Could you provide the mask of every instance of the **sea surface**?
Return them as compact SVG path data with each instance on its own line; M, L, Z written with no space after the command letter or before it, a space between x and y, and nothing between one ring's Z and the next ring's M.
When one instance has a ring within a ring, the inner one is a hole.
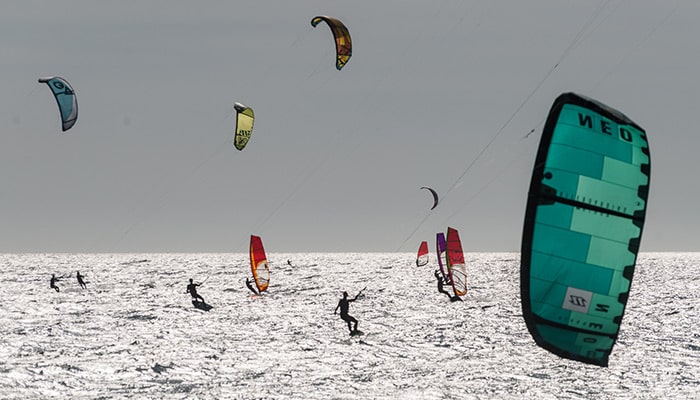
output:
M621 332L607 369L560 358L535 345L520 314L519 253L466 253L470 289L463 302L452 303L436 290L434 255L428 266L417 268L413 253L270 253L271 277L269 292L255 297L243 284L250 272L248 254L0 254L0 279L5 295L0 323L0 399L541 399L700 399L700 253L645 253L640 255ZM333 312L344 290L352 296L366 287L361 297L349 308L365 335L351 337L344 322ZM195 309L185 291L189 278L204 283L198 291L214 308L208 312ZM48 286L52 272L61 277L58 294ZM77 286L76 271L86 276L87 290Z

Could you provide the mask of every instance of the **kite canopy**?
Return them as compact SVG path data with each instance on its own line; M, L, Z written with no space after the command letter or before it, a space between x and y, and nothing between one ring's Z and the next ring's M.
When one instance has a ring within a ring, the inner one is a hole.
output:
M314 28L322 21L326 22L330 28L336 44L336 66L337 70L341 70L349 60L352 55L352 45L349 32L345 25L339 20L335 18L327 16L316 16L311 20L311 24Z
M66 131L72 127L77 122L78 112L77 99L74 91L70 84L64 79L60 77L48 77L46 78L39 78L38 83L47 83L47 84L53 93L58 105L62 122L62 131Z
M526 209L521 252L521 296L523 315L529 331L538 345L562 357L602 366L608 366L608 359L618 335L629 293L645 218L650 179L650 153L646 134L643 129L617 110L591 99L572 93L564 93L554 101L544 128L533 170Z
M235 127L234 144L235 148L239 150L243 150L247 144L251 136L254 122L254 113L252 109L241 103L236 102L234 105L235 110L237 111L236 128Z
M422 187L419 189L426 189L430 191L433 197L434 202L432 208L431 206L431 210L435 208L438 204L439 200L437 192L433 189L428 187Z

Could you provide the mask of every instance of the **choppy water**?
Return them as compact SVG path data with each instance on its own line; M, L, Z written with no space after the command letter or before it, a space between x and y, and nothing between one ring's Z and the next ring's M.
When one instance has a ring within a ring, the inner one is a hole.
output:
M437 292L433 275L434 257L428 267L416 268L412 254L270 254L272 276L269 294L254 298L242 283L249 272L247 254L62 254L0 255L0 276L6 297L0 321L0 397L10 399L48 398L229 399L291 398L316 399L393 398L408 399L700 399L700 312L697 297L700 290L700 253L648 253L640 256L620 337L610 359L610 368L601 368L559 358L534 345L521 316L519 297L519 253L467 254L471 290L462 303L453 303ZM350 313L358 319L365 336L349 337L345 323L332 313L344 289L352 296L365 286L367 295L351 305ZM201 280L208 278L200 292L215 308L207 313L194 308L184 290L189 277ZM48 287L51 274L70 275L59 282L60 294ZM88 290L80 290L75 279L76 270L87 276ZM285 265L290 258L295 267Z

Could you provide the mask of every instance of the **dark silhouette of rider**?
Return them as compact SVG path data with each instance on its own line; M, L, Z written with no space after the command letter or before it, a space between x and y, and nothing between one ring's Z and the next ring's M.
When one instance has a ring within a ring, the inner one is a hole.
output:
M252 283L247 276L246 280L246 284L247 288L251 291L256 295L259 295L259 293L253 288Z
M197 299L201 299L201 303L205 303L205 301L202 296L197 293L197 291L196 287L202 285L193 283L193 279L191 278L190 277L190 282L187 286L187 293L190 293L195 302Z
M52 276L50 282L50 287L56 290L56 292L60 292L60 290L58 286L56 286L56 282L59 281L59 278L56 278L54 273Z
M435 270L434 275L436 277L437 281L437 286L438 292L442 293L446 295L451 298L452 297L449 292L448 292L443 288L446 283L443 279L441 275L439 274L438 270Z
M340 318L346 321L351 334L356 331L357 331L358 321L354 318L348 314L349 308L349 303L355 301L359 297L360 293L359 293L352 299L348 299L348 293L343 291L343 298L339 302L334 312L335 315L340 308ZM351 322L354 322L354 329L351 325Z
M86 285L83 279L84 277L85 276L81 275L79 271L77 271L76 276L77 276L77 280L81 288L85 289L86 287Z

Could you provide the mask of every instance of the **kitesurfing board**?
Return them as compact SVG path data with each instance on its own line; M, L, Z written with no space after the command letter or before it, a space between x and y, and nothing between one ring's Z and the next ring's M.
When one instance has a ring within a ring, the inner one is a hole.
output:
M192 303L193 304L195 308L205 311L208 311L212 309L214 307L204 302L202 302L193 300Z

